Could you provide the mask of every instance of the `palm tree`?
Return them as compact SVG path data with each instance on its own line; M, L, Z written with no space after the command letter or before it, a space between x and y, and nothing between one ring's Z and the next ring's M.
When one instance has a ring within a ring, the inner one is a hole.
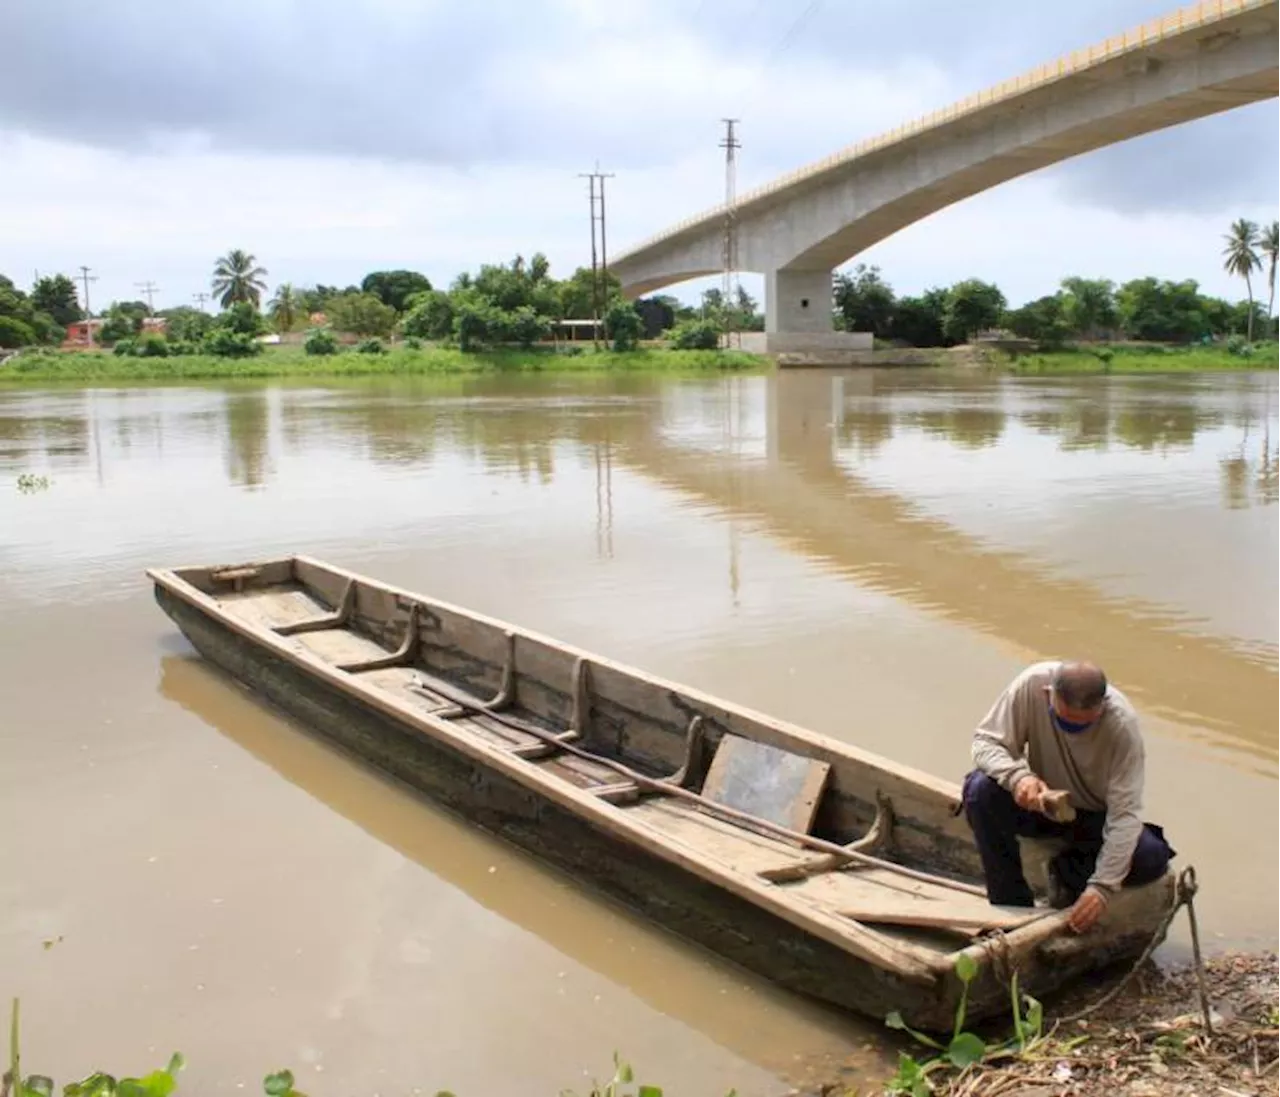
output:
M268 311L279 332L284 333L290 331L293 327L301 307L298 295L293 288L291 284L286 282L278 286L275 294L268 307Z
M1261 236L1261 246L1263 253L1268 258L1268 273L1269 299L1267 315L1269 321L1272 316L1275 298L1278 254L1280 254L1280 222L1274 221L1269 227L1264 230Z
M1233 223L1229 233L1224 236L1227 246L1223 249L1224 268L1228 273L1243 277L1246 282L1249 305L1247 328L1247 340L1252 343L1254 310L1250 273L1262 265L1255 249L1259 241L1257 224L1242 218Z
M219 259L215 265L212 283L212 288L222 307L227 308L236 303L247 302L258 308L262 293L266 288L264 277L268 271L255 265L255 257L239 249L232 249L227 255Z

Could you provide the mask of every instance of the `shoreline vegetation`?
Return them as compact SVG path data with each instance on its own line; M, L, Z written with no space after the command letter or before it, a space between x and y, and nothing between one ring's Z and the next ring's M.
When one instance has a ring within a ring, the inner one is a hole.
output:
M395 347L375 353L345 352L311 356L300 348L270 348L258 356L233 358L202 354L162 357L118 356L100 351L66 352L27 352L0 365L0 382L191 381L217 379L271 379L339 377L442 376L517 373L671 372L744 371L761 369L766 362L759 356L735 350L684 350L642 347L629 351L588 350L576 352L534 349L500 349L466 353L452 347Z
M516 348L466 352L448 347L394 345L371 354L354 349L321 355L307 354L302 347L267 347L263 353L247 357L226 357L209 354L146 356L118 355L103 351L26 350L0 362L0 384L131 382L161 382L342 377L457 376L514 373L660 373L759 372L773 368L769 356L733 349L685 350L661 346L639 346L633 350ZM1274 370L1280 367L1280 345L1274 342L1249 345L1223 344L1184 347L1155 344L1081 345L1045 350L1006 350L976 345L930 351L884 347L851 363L851 367L920 368L953 368L995 372L1021 376L1120 375ZM799 362L785 368L804 368Z

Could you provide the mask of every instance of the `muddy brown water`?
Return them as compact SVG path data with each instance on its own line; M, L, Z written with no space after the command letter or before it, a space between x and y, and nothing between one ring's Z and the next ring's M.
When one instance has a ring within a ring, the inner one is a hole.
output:
M24 1065L66 1081L96 1068L138 1073L183 1050L190 1089L257 1092L263 1073L290 1064L309 1093L552 1094L608 1077L615 1048L671 1095L775 1094L848 1060L863 1078L881 1074L893 1056L881 1029L813 1007L675 940L342 757L202 663L154 604L141 569L300 551L492 614L958 780L965 773L970 731L994 696L1027 660L1072 653L1098 658L1143 712L1148 762L1148 810L1201 880L1197 909L1209 948L1277 946L1277 375L1017 381L912 371L792 372L766 377L565 377L0 391L0 827L0 998L22 997ZM1160 956L1179 959L1188 946L1183 920Z

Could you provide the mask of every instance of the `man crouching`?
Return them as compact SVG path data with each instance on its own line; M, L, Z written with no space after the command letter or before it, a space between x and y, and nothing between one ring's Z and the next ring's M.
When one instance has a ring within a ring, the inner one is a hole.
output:
M1022 672L999 697L975 731L972 747L973 769L963 781L963 807L981 858L991 904L1033 907L1033 895L1024 875L1018 837L1059 838L1068 844L1049 864L1049 901L1056 908L1072 907L1067 924L1078 934L1089 930L1101 917L1111 896L1122 886L1148 883L1161 877L1174 853L1159 826L1141 821L1144 778L1144 750L1135 709L1121 692L1109 685L1101 669L1087 662L1037 662ZM1066 792L1071 811L1061 812L1056 798L1045 795L1054 791Z

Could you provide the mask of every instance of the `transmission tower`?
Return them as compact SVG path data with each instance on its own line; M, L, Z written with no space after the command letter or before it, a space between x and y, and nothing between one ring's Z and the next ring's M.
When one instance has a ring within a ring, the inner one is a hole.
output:
M610 173L600 173L598 161L594 172L578 174L589 179L592 273L593 342L598 347L600 317L602 297L601 290L602 273L604 285L607 286L607 256L605 248L605 212L604 179L615 177ZM596 236L595 226L598 219L600 223L600 260L597 259ZM599 199L601 212L596 213L596 180L600 183Z
M738 253L736 201L736 150L742 146L735 133L735 126L739 119L723 118L726 128L725 137L718 143L725 151L725 214L723 230L722 293L726 332L726 347L736 340L740 346L740 336L736 335L734 318L736 314Z

